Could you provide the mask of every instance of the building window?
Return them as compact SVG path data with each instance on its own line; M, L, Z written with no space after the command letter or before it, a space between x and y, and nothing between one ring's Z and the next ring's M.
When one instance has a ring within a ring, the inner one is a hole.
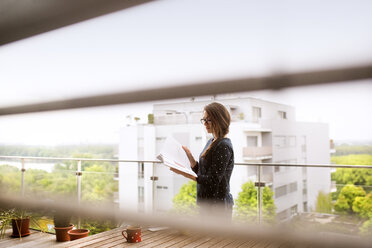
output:
M286 145L286 137L284 136L274 136L273 143L274 141L274 146L277 147L285 147Z
M157 189L168 189L168 187L166 186L156 186Z
M297 204L293 206L290 208L290 215L292 216L296 215L298 211L298 207Z
M306 212L308 211L308 203L307 202L303 202L303 211Z
M303 195L307 195L307 181L305 178L303 181Z
M258 137L256 136L247 136L247 147L257 147L258 145Z
M275 198L278 198L287 194L287 185L282 185L284 186L277 187L275 190Z
M285 211L282 211L278 213L277 214L277 218L280 220L284 220L288 217L287 214L287 210L283 210Z
M289 141L288 144L290 144L288 145L292 147L296 146L296 136L290 136L288 137Z
M257 123L261 117L261 108L259 107L252 107L252 122L253 122Z
M278 111L278 114L281 119L287 119L287 115L286 112L282 111Z
M289 189L290 192L294 192L297 191L297 182L293 182L295 183L291 183Z

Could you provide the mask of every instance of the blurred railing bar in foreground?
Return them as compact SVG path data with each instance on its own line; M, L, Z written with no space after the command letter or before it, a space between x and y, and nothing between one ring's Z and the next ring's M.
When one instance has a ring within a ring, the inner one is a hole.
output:
M0 108L0 116L7 115L38 112L102 106L161 100L173 98L173 99L180 98L231 93L270 89L279 89L289 87L331 83L368 79L372 78L372 64L352 66L334 69L328 69L313 71L307 71L292 73L282 73L259 77L248 77L225 80L205 82L198 82L190 83L178 86L159 87L148 89L109 94L102 94L93 96L54 101L44 102L14 106Z
M132 0L128 1L114 0L107 0L103 1L99 0L60 1L50 0L25 1L20 0L2 0L0 3L0 9L5 11L0 16L0 44L2 45L49 31L99 16L126 9L150 2L155 0Z
M152 225L165 226L179 230L188 230L199 234L212 235L229 238L234 238L242 240L263 240L274 243L290 242L296 244L296 247L323 247L336 248L357 247L359 248L370 247L370 240L360 239L352 239L348 237L339 236L335 237L315 236L315 233L305 232L298 232L281 228L264 227L262 226L232 223L228 223L218 218L209 216L201 219L199 216L184 218L174 215L170 218L163 215L152 215L126 210L117 210L103 207L99 208L88 205L79 205L75 204L71 201L49 202L36 199L23 199L19 197L0 195L0 205L4 207L16 207L25 209L31 211L48 209L57 211L65 214L90 218L93 216L98 220L115 220L119 222L124 220L129 223L145 226Z

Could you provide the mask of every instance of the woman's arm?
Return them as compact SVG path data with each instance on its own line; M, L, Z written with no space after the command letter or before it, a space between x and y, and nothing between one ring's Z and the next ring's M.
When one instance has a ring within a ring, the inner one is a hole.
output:
M196 178L193 176L189 174L183 172L179 170L172 168L170 168L170 170L185 177L190 179L196 181Z
M185 146L182 146L182 147L184 150L190 162L191 166L191 168L194 168L197 163L189 149Z

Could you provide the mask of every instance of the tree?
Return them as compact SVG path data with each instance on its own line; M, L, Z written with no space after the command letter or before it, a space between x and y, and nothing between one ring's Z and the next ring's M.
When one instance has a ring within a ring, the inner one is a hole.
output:
M370 193L364 197L356 197L353 203L352 210L356 213L363 218L371 218L372 220L372 192Z
M331 194L327 194L321 191L318 194L316 204L316 212L323 213L332 213L332 203Z
M242 191L238 195L238 197L235 202L235 212L234 214L236 219L240 220L249 221L256 221L257 217L258 202L257 199L257 190L253 182L250 181L242 185ZM262 211L264 220L267 222L271 222L275 221L275 215L276 207L274 203L273 197L273 193L268 186L263 188L262 201L263 207Z
M366 194L363 188L352 185L350 184L344 187L343 187L341 191L335 204L335 210L341 213L347 213L351 214L354 213L352 207L356 197L364 197Z
M174 196L173 201L173 210L178 213L180 214L187 215L194 215L198 213L198 208L196 202L196 193L197 195L196 187L196 183L195 181L191 181L188 183L183 185L180 190L178 194Z

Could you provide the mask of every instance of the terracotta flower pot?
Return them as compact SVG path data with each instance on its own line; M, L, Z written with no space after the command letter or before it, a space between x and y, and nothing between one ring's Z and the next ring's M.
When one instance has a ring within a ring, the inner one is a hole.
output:
M88 236L90 232L89 230L85 229L76 229L68 231L69 236L71 241L77 239L83 238Z
M75 226L71 224L69 227L54 227L56 234L56 238L57 242L61 242L70 241L70 236L68 235L68 231L69 231Z
M30 222L30 218L28 217L26 217L22 219L12 219L12 226L13 232L11 236L12 237L22 237L30 235L29 226Z

